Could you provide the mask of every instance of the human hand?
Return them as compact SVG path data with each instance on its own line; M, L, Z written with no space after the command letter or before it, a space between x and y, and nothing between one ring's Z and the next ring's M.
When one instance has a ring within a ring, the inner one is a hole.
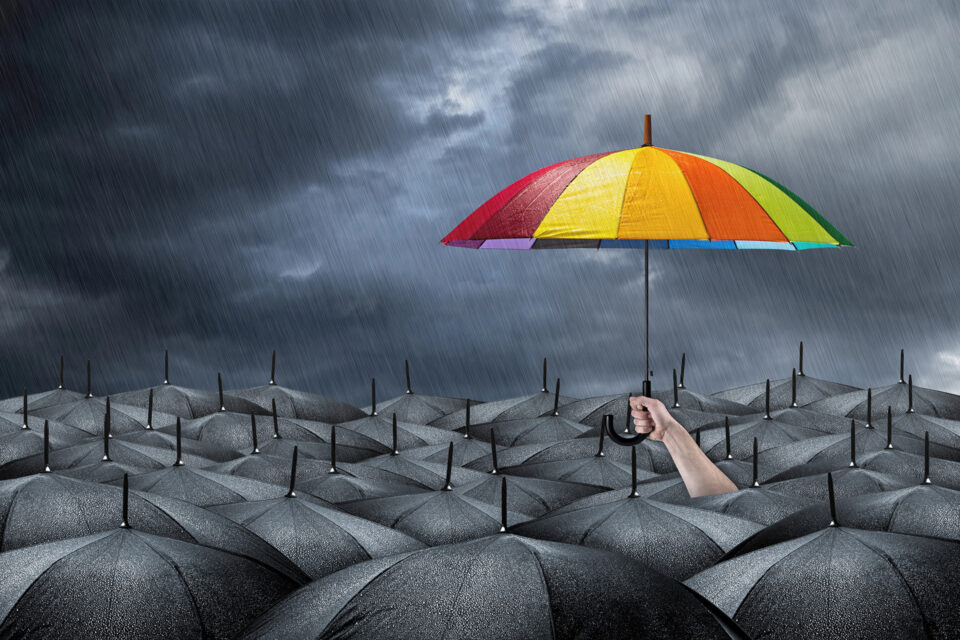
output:
M643 396L633 396L629 400L636 433L647 434L649 439L660 441L673 429L682 428L680 424L672 417L663 403L656 399ZM641 410L645 407L646 411Z

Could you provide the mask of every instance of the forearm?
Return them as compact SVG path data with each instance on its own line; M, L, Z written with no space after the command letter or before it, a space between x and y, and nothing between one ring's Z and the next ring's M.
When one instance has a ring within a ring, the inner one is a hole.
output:
M732 492L737 490L736 486L705 454L686 430L680 424L674 424L666 433L663 440L684 482L690 496L694 497Z

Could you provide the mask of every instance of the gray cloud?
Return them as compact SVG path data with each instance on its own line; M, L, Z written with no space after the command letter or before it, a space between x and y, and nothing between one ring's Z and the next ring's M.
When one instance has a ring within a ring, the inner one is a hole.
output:
M441 247L438 239L484 200L523 174L560 159L638 145L644 112L654 112L655 143L731 159L781 179L817 207L858 245L855 249L786 255L761 252L655 252L652 257L655 383L664 385L682 350L688 352L690 383L709 389L788 375L799 339L806 340L809 372L864 385L890 381L901 345L921 383L960 391L960 337L956 332L957 163L947 134L957 126L956 13L942 5L739 3L559 3L550 10L491 3L172 2L149 5L78 3L21 9L3 39L5 72L0 79L0 198L3 259L0 263L0 396L53 385L56 359L64 351L78 379L85 358L95 359L99 393L156 383L164 346L171 348L176 380L210 388L219 369L232 387L262 382L271 348L280 350L281 381L365 404L369 376L378 376L385 393L400 391L403 358L411 357L418 389L485 398L539 389L539 359L548 355L570 394L585 395L637 386L642 371L638 252L474 252Z

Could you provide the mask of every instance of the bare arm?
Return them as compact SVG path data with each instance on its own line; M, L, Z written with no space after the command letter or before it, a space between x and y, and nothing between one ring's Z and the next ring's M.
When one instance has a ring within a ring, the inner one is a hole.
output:
M695 497L725 493L738 490L736 486L705 454L690 435L669 413L663 403L656 399L639 396L630 400L635 429L639 433L647 433L650 439L662 441L670 454L684 482L690 496ZM646 407L647 411L642 411L640 407Z

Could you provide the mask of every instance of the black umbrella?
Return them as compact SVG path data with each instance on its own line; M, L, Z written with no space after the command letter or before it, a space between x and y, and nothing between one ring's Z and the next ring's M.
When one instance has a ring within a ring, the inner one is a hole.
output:
M73 427L33 417L29 417L25 424L29 422L30 427L16 426L16 422L22 421L0 422L0 468L14 461L34 456L43 452L47 442L46 448L64 448L80 442L90 437L87 433Z
M412 392L409 361L405 361L406 389L404 394L388 400L377 403L374 384L374 392L371 405L362 409L367 415L372 414L375 410L387 415L395 413L400 421L418 424L428 424L447 415L464 409L467 403L467 399L461 398L424 395Z
M947 539L960 541L960 491L927 482L897 490L836 498L834 507L821 501L799 510L757 533L729 552L728 557L745 554L760 548L798 538L823 529L836 519L836 513L842 513L842 526Z
M746 415L754 412L754 409L739 403L709 395L696 392L685 387L683 382L685 369L685 354L682 355L680 375L679 380L675 368L672 373L672 380L673 386L672 390L655 391L652 396L659 399L669 408L677 409L681 408L694 410L700 412L727 415Z
M143 431L148 423L146 410L138 407L124 405L115 401L111 405L110 397L102 398L91 397L36 410L30 409L34 415L81 429L91 435L100 435L104 415L109 407L111 414L111 430L114 435ZM164 426L173 424L176 419L173 415L154 412L152 416L154 426Z
M347 502L340 505L343 510L361 517L401 531L431 546L460 542L497 532L502 526L500 510L507 505L497 507L453 490L456 480L453 474L451 443L449 450L445 476L441 483L436 483L433 491ZM510 511L508 517L515 522L529 519L523 514Z
M242 525L275 547L314 580L356 563L371 559L424 548L420 542L400 532L345 513L333 506L314 499L305 501L296 494L297 449L294 449L289 477L289 490L284 497L216 506L212 510Z
M731 423L735 425L756 421L761 418L774 421L784 425L792 425L800 428L802 433L809 435L809 431L822 432L815 435L846 433L848 429L848 422L844 417L827 414L800 407L789 406L785 408L776 409L772 403L768 381L764 386L763 403L760 409L761 413L732 419Z
M261 539L229 520L209 511L184 502L148 493L128 492L119 487L76 480L52 473L40 473L34 475L0 482L0 550L5 551L112 530L116 527L123 500L129 500L126 520L140 531L203 545L255 558L296 580L304 581L307 577L279 552Z
M512 447L526 444L549 443L575 438L585 435L597 435L597 430L558 415L559 401L559 380L557 380L557 391L554 396L555 404L553 410L546 415L539 417L504 420L475 425L474 431L480 439L496 438L497 444ZM465 432L470 427L463 427L458 431Z
M246 632L245 638L452 638L487 638L495 640L542 638L634 638L682 640L689 638L746 638L720 612L674 581L620 555L584 547L530 539L510 534L500 534L480 539L366 562L321 579L302 589L271 610Z
M488 455L490 451L489 436L483 440L478 438L479 433L478 426L471 423L471 401L468 399L465 416L465 425L459 430L463 436L463 440L457 444L454 450L454 465L463 466L473 461ZM394 442L391 448L392 452L407 458L421 460L429 462L445 463L448 452L448 443L441 443L401 450L398 447L398 443ZM489 430L491 425L486 425L482 427Z
M262 500L282 495L282 489L276 485L238 476L214 472L186 465L182 452L178 446L172 465L150 472L130 477L131 486L135 489L181 500L203 507L247 500Z
M508 497L508 509L536 518L583 497L599 493L603 489L598 486L521 476L507 476L497 471L463 485L455 487L454 491L489 504L497 504L500 497L500 478L509 477L511 488ZM495 451L496 445L492 443Z
M81 443L52 451L49 455L49 466L56 471L76 470L105 462L112 462L122 465L125 473L138 473L148 469L162 469L165 464L177 459L198 465L209 465L213 462L202 455L193 452L189 447L185 448L175 444L172 450L166 442L160 446L110 438L112 427L110 418L112 413L104 413L101 438L92 438ZM0 478L8 478L29 475L42 468L43 453L41 453L14 461L0 467ZM112 474L111 479L118 479L122 474ZM92 479L81 474L81 479Z
M901 372L901 380L897 383L876 389L854 391L828 398L809 405L810 409L830 414L866 420L869 412L871 400L879 406L891 406L895 415L915 412L955 420L960 419L960 396L936 390L914 386L911 374L905 382Z
M752 460L753 466L753 476L750 485L737 491L688 499L683 503L696 508L735 516L766 525L773 523L813 503L813 499L776 492L760 484L758 465L758 442L755 437Z
M560 416L593 427L600 428L603 416L608 414L613 415L615 424L621 424L625 433L633 433L633 425L629 407L629 394L619 394L608 396L600 396L573 402L561 407L558 412ZM688 431L723 423L724 414L707 411L702 411L692 407L673 407L671 401L666 403L669 413ZM741 408L729 415L740 415L750 412Z
M762 451L759 455L764 469L761 479L770 480L777 475L777 480L841 468L849 463L852 442L858 456L887 449L910 452L921 457L925 448L923 440L908 434L899 433L895 429L883 430L858 426L851 418L846 434L826 435L807 439ZM948 458L956 458L960 451L939 445L934 445L931 451L933 455ZM810 465L823 462L823 467L815 471ZM896 447L888 446L892 440L896 442Z
M227 391L229 395L249 401L267 410L271 410L274 404L280 417L331 423L338 423L363 417L364 413L358 408L350 404L311 393L284 387L276 384L276 351L273 351L269 383L263 386Z
M30 394L27 398L32 409L38 409L82 399L85 394L66 389L64 385L64 359L60 356L60 365L59 383L56 389ZM18 397L0 400L0 412L14 413L23 411L23 405ZM88 362L88 390L89 388L89 360Z
M632 487L607 492L590 499L588 504L576 502L561 510L511 528L511 532L530 537L582 545L618 552L675 579L682 580L710 566L725 553L763 527L751 521L687 507L656 502L639 497L635 475ZM633 467L636 472L635 451Z
M490 402L486 402L475 407L473 418L476 423L482 423L538 417L548 412L552 412L555 406L564 406L575 399L559 395L559 378L556 387L557 391L551 395L547 387L547 366L545 357L543 364L542 389L537 393ZM458 410L434 421L431 425L446 429L455 429L461 427L465 421L464 410Z
M7 638L79 638L124 637L151 638L188 637L233 638L257 616L303 583L257 559L173 538L158 536L136 529L136 520L116 519L119 527L95 534L32 546L0 554L5 578L0 594L0 636Z
M825 398L859 390L855 387L805 375L803 365L803 343L800 342L799 369L794 369L791 377L771 381L771 391L770 406L772 410L784 409L794 407L802 407ZM713 393L713 397L735 402L749 407L756 412L764 408L766 384L762 382Z
M392 414L378 415L375 405L369 416L339 424L341 436L346 436L345 431L351 431L373 440L386 447L391 447L396 440L396 448L390 450L414 448L430 444L445 444L459 440L463 436L435 427L397 420L395 430Z
M222 375L218 372L218 392L187 388L166 383L160 386L121 393L114 396L116 402L144 408L148 406L152 392L153 404L155 410L184 418L198 418L221 411L229 411L247 415L251 413L266 414L268 410L248 400L223 393Z
M500 471L512 475L542 478L591 485L611 489L629 486L631 481L630 452L622 447L604 448L605 436L602 430L597 440L579 439L514 447L500 453L496 468ZM643 441L637 448L640 455L640 474L643 479L659 477L657 469L668 470L673 468L672 460L661 443ZM467 468L489 471L496 467L491 455L467 464Z
M326 471L308 475L308 479L299 484L301 491L335 504L367 498L391 496L430 490L426 486L401 475L366 464L355 464L338 462L337 434L335 426L331 434L331 459Z
M953 604L960 599L960 585L955 577L960 568L960 542L847 527L841 511L828 526L814 533L725 560L687 580L686 584L706 597L755 637L800 638L949 638L960 625L960 610Z
M810 429L781 421L769 415L756 415L732 425L726 417L724 426L700 430L701 443L708 457L713 460L719 460L733 458L741 459L749 457L753 440L758 440L760 452L802 440L823 436L823 432Z
M894 426L900 431L919 437L928 432L931 442L955 449L960 448L960 420L953 420L911 412L892 417L892 408L888 406L888 414Z

